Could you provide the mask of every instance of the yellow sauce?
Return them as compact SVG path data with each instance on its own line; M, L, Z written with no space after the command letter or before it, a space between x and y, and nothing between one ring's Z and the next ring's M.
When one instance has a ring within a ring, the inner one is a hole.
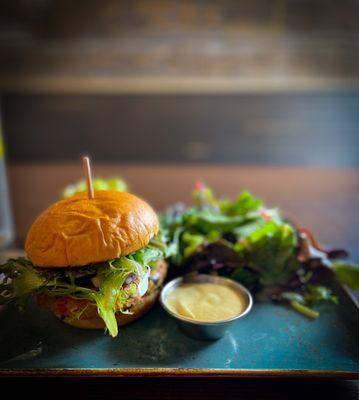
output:
M185 283L173 290L169 295L167 301L168 306L171 311L184 317L190 318L198 321L209 322L225 320L239 315L245 310L245 300L243 296L232 288L223 285L211 283Z

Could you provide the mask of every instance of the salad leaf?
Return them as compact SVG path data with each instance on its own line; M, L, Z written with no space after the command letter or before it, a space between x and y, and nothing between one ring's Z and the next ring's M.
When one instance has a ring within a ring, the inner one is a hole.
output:
M296 311L310 318L315 319L319 317L320 313L312 308L314 306L324 302L331 302L338 305L338 300L337 296L333 295L332 291L328 288L324 286L316 285L308 285L306 288L304 293L292 292L283 292L281 295L281 300L288 301L292 308Z
M238 252L247 266L252 269L260 273L260 281L262 285L266 285L285 284L291 277L298 268L299 264L296 259L296 235L294 230L289 224L283 223L279 224L273 221L269 221L234 245L234 250Z
M129 259L134 261L141 265L149 265L163 257L163 251L159 248L156 247L152 245L150 245L128 256Z
M303 315L309 317L307 318L316 319L319 317L319 312L310 308L307 306L297 301L293 300L290 303L290 304L294 310Z
M232 201L222 201L220 204L220 208L223 213L230 216L233 215L246 215L250 212L258 210L263 204L262 200L256 198L246 191L243 191L236 200Z
M211 243L216 241L220 239L220 235L217 230L212 230L207 233L208 234L192 233L189 231L185 231L182 236L183 250L184 257L188 257L194 253L198 247L204 243Z
M359 290L359 265L353 263L349 263L345 261L336 260L332 262L332 267L335 272L337 277L341 283L348 285L351 289L355 290Z
M335 303L339 299L327 288L319 283L325 281L328 271L334 271L340 281L355 289L359 289L359 266L340 260L348 255L344 250L325 251L317 243L308 229L298 228L286 220L276 208L266 208L262 201L245 191L232 201L227 199L223 200L216 198L212 190L201 182L197 182L193 195L194 201L192 206L175 205L161 216L162 229L166 232L166 241L173 252L169 254L172 274L196 271L227 276L240 282L264 298L288 302L296 311L315 319L320 314L313 307L325 301Z
M10 260L0 267L0 305L13 301L21 301L31 294L44 294L57 297L68 296L77 299L84 299L94 302L97 306L99 315L104 321L110 335L114 337L119 333L115 316L116 312L126 312L124 308L127 301L138 293L137 284L147 277L149 265L160 259L164 259L164 254L161 248L162 242L158 239L158 247L154 242L135 253L106 262L87 266L80 269L56 270L51 271L47 269L34 267L29 260L22 258L15 260ZM82 284L81 280L85 275L96 279L99 283L98 288ZM126 279L130 276L136 276L136 281L125 285ZM78 318L79 314L70 317Z
M332 302L336 304L338 304L338 297L334 295L330 289L324 286L318 285L313 285L309 284L308 286L307 284L305 295L304 293L304 298L307 304L318 304L321 302Z
M239 226L254 220L251 216L235 215L232 216L220 213L215 213L210 210L198 210L192 209L187 212L183 217L183 224L187 227L195 227L199 232L206 233L210 231L215 229L224 232L230 232L235 228Z
M187 257L194 253L197 248L202 244L204 243L205 239L205 235L193 233L187 231L183 233L182 240L185 246L183 250L184 256Z
M109 262L109 268L102 269L99 274L100 284L99 291L91 294L96 303L98 308L98 312L100 316L104 321L109 332L112 337L118 336L118 328L117 321L115 317L116 309L122 311L122 306L129 296L123 286L127 277L133 272L141 280L147 272L147 265L139 263L127 257L122 257Z
M242 267L237 267L230 273L229 277L232 279L237 281L246 287L251 290L255 289L258 283L258 276L255 275L250 269Z
M29 294L43 286L46 282L46 278L41 276L28 260L23 257L16 259L10 259L5 265L0 268L0 305L15 299L20 303Z
M217 200L214 196L212 190L206 186L203 182L199 181L197 181L193 193L194 202L198 208L211 208L216 209L219 205Z
M128 190L127 183L123 179L119 178L114 178L106 179L94 178L93 181L93 186L94 190L111 190L123 192ZM64 189L62 194L64 198L70 197L77 193L85 192L87 189L86 182L87 181L83 180L69 185Z

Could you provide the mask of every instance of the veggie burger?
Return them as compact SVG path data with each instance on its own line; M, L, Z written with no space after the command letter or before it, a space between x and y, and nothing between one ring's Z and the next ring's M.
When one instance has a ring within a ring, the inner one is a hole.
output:
M167 271L167 265L164 260L165 254L165 247L158 234L159 226L157 217L154 211L146 202L131 194L123 192L106 190L94 192L94 198L89 198L84 192L59 201L48 208L38 217L29 230L25 246L27 258L12 259L0 267L0 305L15 300L20 303L30 294L34 294L39 304L52 311L56 316L69 325L86 329L106 328L112 337L118 335L118 325L124 325L137 319L147 312L155 303Z

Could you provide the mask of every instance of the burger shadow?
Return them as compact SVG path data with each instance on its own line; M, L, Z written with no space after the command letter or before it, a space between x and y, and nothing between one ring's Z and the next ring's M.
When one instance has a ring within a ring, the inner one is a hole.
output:
M76 351L81 352L81 348L88 342L95 339L99 335L98 331L83 331L74 329L58 320L54 315L47 310L37 306L34 301L30 301L24 309L20 310L14 305L10 305L0 313L0 368L22 368L65 367L66 361L59 362L58 355Z
M209 347L213 346L217 342L213 341L204 341L193 339L182 333L176 321L172 318L157 304L148 314L132 324L124 327L120 329L118 340L108 343L107 351L112 361L112 366L116 368L147 367L183 367L188 363L192 365L199 355Z
M195 360L199 354L215 342L194 340L184 335L179 329L175 321L166 314L158 304L148 314L130 325L119 328L119 334L115 339L99 330L84 330L71 327L61 322L51 313L37 306L32 300L22 312L12 305L0 313L0 369L62 368L114 368L161 367L182 366Z

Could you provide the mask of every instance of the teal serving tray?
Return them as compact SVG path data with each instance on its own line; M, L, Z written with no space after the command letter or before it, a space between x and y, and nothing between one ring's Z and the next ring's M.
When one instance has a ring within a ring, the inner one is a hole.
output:
M158 304L147 316L131 325L121 328L118 337L114 339L99 331L86 331L67 326L46 311L31 303L25 312L19 312L12 306L0 313L0 376L19 375L44 376L214 376L257 377L314 377L359 378L359 315L357 306L346 290L339 288L340 305L323 307L319 320L311 321L283 306L267 303L255 303L251 313L241 320L219 341L199 341L186 336L180 331L175 321L166 314Z

